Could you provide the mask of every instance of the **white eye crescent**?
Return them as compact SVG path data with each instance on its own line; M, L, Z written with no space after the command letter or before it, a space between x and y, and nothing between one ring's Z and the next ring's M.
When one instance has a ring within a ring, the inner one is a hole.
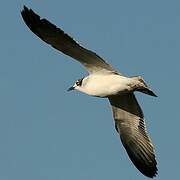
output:
M77 82L76 80L76 85L79 86L83 85L82 84L83 78L81 80L80 78Z

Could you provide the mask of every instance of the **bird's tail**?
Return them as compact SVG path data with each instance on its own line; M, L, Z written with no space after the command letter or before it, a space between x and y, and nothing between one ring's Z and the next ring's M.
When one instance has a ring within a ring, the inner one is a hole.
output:
M141 85L134 90L147 94L151 96L157 97L157 96L147 85L144 80L141 76L137 76L133 77L133 78L139 81Z
M138 89L137 91L147 94L151 96L157 97L157 96L151 89L147 88L142 88L144 89Z

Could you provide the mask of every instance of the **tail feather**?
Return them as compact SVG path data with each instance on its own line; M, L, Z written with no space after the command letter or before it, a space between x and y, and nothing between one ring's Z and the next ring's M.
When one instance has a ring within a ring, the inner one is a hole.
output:
M135 90L141 92L152 96L157 97L157 96L148 86L145 82L143 78L140 76L136 76L132 77L132 78L140 82L139 86L135 88Z
M137 91L147 94L151 96L157 97L157 96L153 91L148 88L144 88L142 89L138 89Z

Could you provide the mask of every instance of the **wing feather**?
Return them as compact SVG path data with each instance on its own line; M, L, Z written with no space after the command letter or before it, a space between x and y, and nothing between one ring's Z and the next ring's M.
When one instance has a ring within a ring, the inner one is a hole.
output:
M117 129L120 135L121 140L131 160L140 172L144 174L144 175L152 178L152 177L156 176L157 172L157 163L155 157L154 149L146 130L143 113L133 93L129 93L131 94L125 94L112 97L108 98L112 106L113 115L115 120L116 129Z
M56 49L69 56L75 59L85 66L86 69L91 73L100 72L104 71L107 72L112 71L118 73L108 64L99 56L95 53L89 50L84 48L81 46L62 30L47 20L45 19L41 19L39 15L36 14L33 10L29 9L25 6L21 13L24 21L31 31L44 41L49 44Z

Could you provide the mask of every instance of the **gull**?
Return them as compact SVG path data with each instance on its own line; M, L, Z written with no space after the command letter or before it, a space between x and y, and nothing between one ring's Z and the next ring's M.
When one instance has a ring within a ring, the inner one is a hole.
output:
M129 157L138 170L143 174L148 177L152 178L157 175L157 163L155 157L154 148L150 138L147 133L144 120L144 116L142 111L138 103L134 94L134 91L138 91L152 96L156 96L154 92L148 87L144 80L141 76L137 76L129 77L123 75L117 71L103 59L95 53L81 46L67 34L62 30L47 20L42 18L38 15L31 9L28 9L25 5L24 8L21 12L22 17L25 23L33 33L37 35L41 39L48 44L65 54L78 61L85 67L88 72L88 76L82 78L76 81L74 85L68 89L68 91L75 90L82 92L91 96L99 97L104 98L108 98L111 105L115 124L115 128L119 135L123 145Z

